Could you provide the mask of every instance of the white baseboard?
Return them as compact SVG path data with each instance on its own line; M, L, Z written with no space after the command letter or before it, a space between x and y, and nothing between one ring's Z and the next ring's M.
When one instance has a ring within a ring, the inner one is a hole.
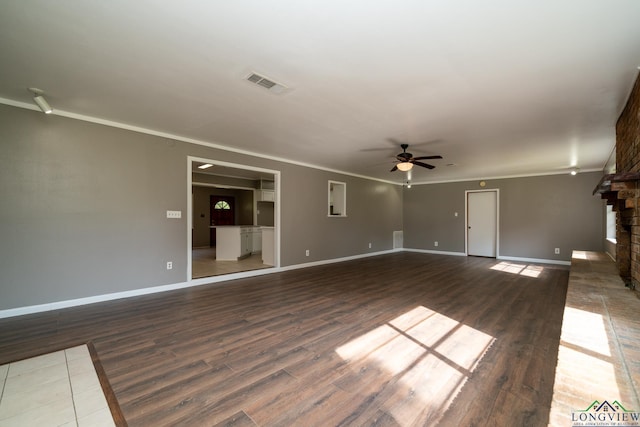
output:
M466 256L466 253L462 252L440 251L431 250L417 249L413 249L405 248L404 251L411 252L421 253L434 254L440 255L459 256Z
M499 260L514 261L519 262L538 263L549 264L562 265L566 265L571 266L571 261L554 260L544 259L532 258L516 257L502 256L498 256L497 259Z
M239 279L269 274L313 266L341 262L401 251L401 249L390 250L370 253L347 257L300 264L277 268L269 268L209 277L201 278L183 282L137 289L88 297L10 309L0 310L0 319L38 313L113 300L157 293L197 286L207 285Z
M177 283L106 294L88 297L16 308L0 310L0 319L61 309L131 297L157 293L197 286L207 285L280 272L365 258L375 256L405 251L411 252L455 256L467 256L461 252L455 252L397 248L388 250L312 262L292 265L284 267L276 267L202 278ZM498 256L497 260L567 265L571 265L569 261L564 261L529 258Z
M393 249L389 250L381 251L351 256L331 259L312 262L292 265L284 267L282 267L277 271L286 271L309 267L329 264L353 260L374 256L393 253L398 252L402 252L404 249Z

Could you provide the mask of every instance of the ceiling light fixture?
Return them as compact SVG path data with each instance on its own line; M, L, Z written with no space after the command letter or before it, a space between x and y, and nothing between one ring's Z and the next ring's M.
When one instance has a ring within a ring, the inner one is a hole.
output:
M413 167L413 163L409 162L401 162L397 164L397 169L404 172L411 170Z
M411 186L411 182L409 181L407 181L407 188L409 188L410 190Z
M205 169L209 168L213 166L212 164L207 164L209 163L198 166L199 169Z
M53 110L46 100L43 96L44 92L40 89L36 88L29 88L28 90L33 93L34 97L33 96L34 101L42 111L43 113L47 114L51 114Z
M579 170L578 168L573 168L572 170L571 168L570 174L573 176L578 175L576 174L580 171Z

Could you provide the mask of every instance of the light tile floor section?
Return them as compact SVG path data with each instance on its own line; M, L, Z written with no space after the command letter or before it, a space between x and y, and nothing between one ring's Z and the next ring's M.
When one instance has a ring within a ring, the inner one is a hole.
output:
M621 279L615 264L607 254L596 252L573 251L570 273L562 325L552 404L550 409L549 426L564 426L579 425L574 418L575 412L587 410L594 401L621 404L625 410L635 413L640 412L640 318L640 301ZM609 411L606 405L600 414L597 406L589 410L589 415L596 416L611 414L615 419L606 418L607 421L622 420L609 425L639 425L631 421L633 415L621 413L615 414L620 408ZM585 422L584 425L604 425L607 423Z
M263 264L261 254L253 254L248 257L238 261L220 261L216 260L216 247L211 248L197 248L192 250L192 277L193 279L247 271L274 267L269 265Z
M115 426L114 422L86 345L84 345L0 366L0 427L27 426L71 426L86 427Z

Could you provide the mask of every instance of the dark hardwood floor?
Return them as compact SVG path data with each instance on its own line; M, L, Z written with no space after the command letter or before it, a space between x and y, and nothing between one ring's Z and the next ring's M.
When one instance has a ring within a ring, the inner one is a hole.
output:
M539 266L481 258L432 255L403 252L212 285L0 320L0 364L91 341L129 426L189 425L278 426L402 426L425 425L462 426L547 426L569 267Z

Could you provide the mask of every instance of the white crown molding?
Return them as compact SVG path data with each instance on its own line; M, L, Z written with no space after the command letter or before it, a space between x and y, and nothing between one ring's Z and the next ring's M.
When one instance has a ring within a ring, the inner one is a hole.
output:
M381 179L325 167L317 165L259 153L227 146L216 142L210 142L146 128L71 112L58 109L54 109L51 115L54 115L131 131L160 137L231 152L315 169L338 174L400 186L404 186L407 182L399 182ZM567 171L556 172L524 174L500 176L486 176L473 178L433 181L411 182L411 186L475 181L480 180L489 180L522 178L540 176L560 175L567 174ZM39 108L32 104L0 97L0 104L41 112ZM584 169L579 173L603 171L600 169Z
M523 178L543 176L570 175L568 168L567 170L563 171L540 173L521 174L498 176L487 176L472 178L467 178L459 180L447 180L435 181L411 182L412 186L436 184L469 182L478 181L484 181L506 179ZM603 172L602 169L595 168L591 169L580 169L579 174L593 172Z
M250 151L227 146L216 142L211 142L141 127L85 115L58 109L53 109L52 116L59 116L102 125L169 139L235 153L301 166L349 176L396 185L402 185L402 183L395 182L339 170L325 167L313 164ZM38 107L31 104L0 97L0 104L36 111L41 111Z

